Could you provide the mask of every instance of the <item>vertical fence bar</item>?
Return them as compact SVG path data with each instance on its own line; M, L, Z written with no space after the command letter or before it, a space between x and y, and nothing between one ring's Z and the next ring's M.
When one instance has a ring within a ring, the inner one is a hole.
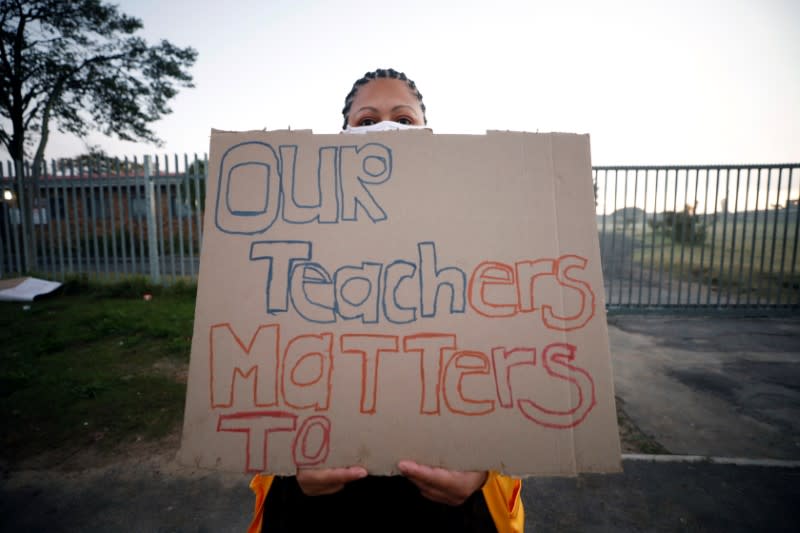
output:
M737 168L734 195L735 196L734 205L732 227L730 251L728 279L728 305L730 306L733 300L734 275L735 255L737 240L737 232L738 210L739 199L740 177L740 169ZM737 291L736 289L738 300L738 288Z
M768 291L769 285L769 277L765 280L764 262L766 257L766 247L769 222L769 193L772 175L772 169L767 169L767 181L765 197L764 216L764 226L762 231L761 252L759 271L759 297L761 300L762 290L762 281L766 281ZM770 304L768 297L765 301L766 306Z
M608 286L608 290L606 299L607 305L612 305L612 295L610 289L611 276L610 271L610 267L611 267L608 249L608 238L606 232L606 224L608 215L607 211L608 205L607 189L608 191L608 171L607 169L603 171L603 208L602 231L602 236L601 263L604 263L608 267L603 269L604 271L604 278Z
M639 283L637 301L637 306L641 308L643 301L644 279L644 270L645 256L647 249L646 243L647 237L647 202L648 180L648 173L647 169L643 169L644 174L642 210L643 214L642 219L642 233L640 243L641 254L640 255L641 259L639 267ZM636 178L638 184L638 169L637 169Z
M36 226L38 197L36 190L38 180L34 179L31 166L29 162L25 162L23 166L26 179L26 198L29 203L30 215L27 238L26 239L32 252L29 261L28 273L30 273L38 271L41 254L39 250L39 240L37 237Z
M103 270L107 280L109 277L109 258L107 226L106 222L109 216L106 206L106 194L109 188L109 179L106 162L102 159L96 159L96 165L95 180L99 199L98 216L98 220L100 228L99 233L99 238L102 244L101 251L101 257L103 265Z
M116 172L118 180L118 196L120 235L120 250L123 272L125 276L129 275L133 262L133 258L130 245L132 244L130 239L131 231L130 215L131 209L130 181L129 172L129 162L126 155L118 165Z
M699 237L699 233L700 229L698 225L699 216L697 212L698 202L699 204L698 195L700 175L700 170L698 167L695 171L694 190L693 197L690 229L691 233L692 244L689 255L690 273L688 277L689 281L689 290L687 294L687 305L691 305L692 299L691 288L694 284L698 296L701 291L701 284L694 281L698 276L696 270L694 261L695 257L695 250L696 244L695 239ZM702 249L705 245L705 228L703 225L703 229L702 239L699 243ZM702 263L700 269L702 273Z
M21 163L14 162L14 168L13 175L18 184L17 189L17 199L18 217L16 225L19 227L13 229L12 233L13 237L17 267L17 272L21 274L24 270L25 259L24 258L24 234L22 232L24 227L23 222L23 197L22 188L24 187L23 178L17 173L22 172Z
M136 227L134 224L133 211L134 195L136 180L136 168L133 161L128 161L127 156L122 162L123 181L120 184L120 204L124 205L125 218L123 222L124 229L123 232L125 244L125 249L124 253L128 256L125 260L125 274L131 273L136 276Z
M58 279L58 245L56 233L56 224L55 220L57 216L55 213L57 206L55 207L54 178L47 160L43 158L42 165L45 179L42 184L44 199L44 208L46 212L46 220L47 246L50 259L48 263L50 276L54 278Z
M23 167L26 183L25 190L27 206L25 210L30 212L30 219L28 220L25 211L21 214L26 223L25 226L28 230L23 233L25 243L30 254L26 259L28 273L34 272L38 270L38 264L41 254L39 251L39 245L36 233L36 214L38 200L36 192L36 182L29 162L24 162Z
M665 247L666 232L665 230L668 196L669 170L665 169L664 192L664 203L660 228L661 238L659 276L657 298L657 305L661 306L661 302L664 273Z
M673 205L671 231L670 233L671 237L669 268L669 273L667 295L667 305L672 304L672 284L675 272L675 256L676 234L677 199L679 184L680 169L675 169L674 174L675 179L674 183L673 198Z
M125 234L123 230L123 217L122 202L120 198L122 195L122 187L119 172L119 157L114 157L114 168L109 167L108 172L108 182L114 184L109 193L108 203L111 205L111 242L112 258L114 262L115 279L119 279L124 275L127 266L125 263Z
M687 235L687 222L691 231L691 213L689 209L688 196L688 188L690 169L686 168L684 176L684 215L680 225L681 236L680 237L680 255L678 273L678 281L677 302L678 306L682 304L682 289L684 282L684 272L685 250L687 243L692 244L692 234ZM677 208L676 215L677 217Z
M147 235L150 275L151 281L155 284L159 284L161 279L160 272L159 253L156 230L156 209L154 185L153 178L151 174L151 156L147 155L144 158L144 167L145 195L147 207Z
M45 236L43 229L44 216L42 212L41 205L40 177L41 167L36 174L30 164L26 162L30 185L30 194L32 210L32 224L30 228L35 254L34 270L44 272L48 260L46 247Z
M793 293L794 297L793 302L788 302L796 305L800 304L800 285L795 280L798 244L798 240L800 237L800 194L798 194L797 204L795 206L795 219L791 268L790 278L792 282Z
M43 209L42 190L46 185L42 174L47 172L46 164L39 163L38 172L34 173L32 167L30 173L32 181L34 205L33 216L33 234L36 244L37 250L36 259L37 257L36 270L43 273L48 272L48 266L50 262L49 251L47 244L47 227L46 222L49 214Z
M196 213L196 218L197 224L196 229L198 237L198 249L202 252L203 233L202 216L205 209L205 194L201 195L200 179L203 178L203 191L207 191L207 185L206 181L209 171L207 157L204 155L202 171L199 167L199 161L195 153L195 161L196 165L194 185L198 206ZM194 274L195 278L199 273L199 268Z
M34 178L31 166L29 162L23 162L23 170L26 181L25 191L27 204L25 209L31 214L29 219L23 212L23 220L25 220L27 230L24 235L24 240L28 247L30 254L27 259L28 265L26 270L30 273L38 271L41 254L39 251L39 240L37 237L36 227L38 196L36 189L39 181Z
M52 230L51 232L52 216L49 206L49 183L47 162L43 157L40 168L40 174L36 179L36 190L38 201L37 201L39 217L39 240L42 250L42 260L39 265L40 270L47 273L52 276L56 258L52 244Z
M745 286L744 282L745 262L744 258L747 239L747 230L750 225L750 215L748 209L750 186L750 179L751 169L748 167L745 182L745 204L743 217L739 264L739 278L738 282L739 290L737 294L736 305L741 305L741 294L744 292L749 295L749 286Z
M188 200L190 210L187 216L188 240L188 248L190 268L192 277L196 277L197 274L194 267L194 246L193 215L195 207L195 202L192 201L191 189L192 183L191 178L194 171L190 169L188 157L188 154L184 154L184 166L186 174L185 177L186 197ZM199 203L199 199L195 200Z
M93 273L96 278L102 279L101 274L103 270L103 257L101 240L103 219L101 200L102 187L99 172L99 160L96 156L87 161L87 179L88 199L91 216L90 225L94 263Z
M58 169L60 176L60 196L63 200L63 209L62 230L64 246L65 264L65 277L74 274L75 268L73 253L73 246L70 223L71 221L71 213L72 205L70 199L70 185L68 174L69 167L67 161L63 158L58 160Z
M46 247L44 227L44 217L41 207L41 193L40 189L41 183L40 177L41 169L41 165L36 173L31 165L27 163L28 167L28 173L31 187L32 211L32 222L31 233L35 251L35 271L46 272L45 266L48 260Z
M633 198L632 219L631 248L629 267L629 277L628 306L631 307L633 303L633 288L634 282L633 278L634 268L634 255L636 239L637 205L638 195L638 178L639 170L635 168L634 175L634 189ZM639 291L641 291L641 274L640 277L640 286ZM626 182L627 180L627 170L626 172Z
M778 285L778 298L777 303L780 307L782 303L783 295L787 288L784 282L784 264L785 264L788 241L789 214L791 206L790 196L792 180L792 173L791 169L788 169L788 180L786 194L785 214L783 228L783 235L781 249L781 257L779 278ZM780 200L779 197L777 203L780 204ZM780 189L778 192L780 198Z
M162 188L163 182L160 158L156 155L153 160L155 164L153 177L154 183L154 194L156 210L155 213L156 219L156 232L158 245L159 257L160 273L163 277L167 268L166 261L166 250L164 232L165 234L163 210L162 204L163 200Z
M47 236L47 252L49 256L46 265L51 277L55 277L58 270L58 258L56 255L56 243L54 234L55 232L55 216L53 206L51 200L53 197L53 177L50 173L47 164L47 160L42 159L42 168L44 171L44 179L42 185L42 189L44 189L44 208L47 218L46 230ZM44 239L44 234L41 238Z
M773 274L775 267L775 250L777 238L777 230L779 215L781 186L783 175L783 168L778 168L778 178L776 200L774 207L773 223L772 238L770 256L770 268L767 300L768 304L772 304L772 298ZM778 292L780 289L778 286Z
M97 158L89 160L87 176L91 218L92 219L90 224L93 244L92 245L94 256L94 263L95 267L94 271L97 276L101 270L101 253L98 232L98 224L102 222L102 216L100 202L100 190L97 177Z
M135 157L130 163L126 157L124 161L125 166L124 170L125 176L125 183L127 195L126 203L127 215L127 239L129 244L130 264L130 272L135 275L137 274L137 241L136 237L137 233L138 220L134 211L134 206L138 197L138 164Z
M118 181L115 183L113 172L114 167L118 172L119 164L119 160L116 158L105 162L105 178L108 185L107 189L108 199L108 208L109 230L110 235L106 235L106 242L110 241L110 249L111 247L110 259L107 255L106 262L110 261L113 266L111 271L114 279L120 279L120 266L118 257L116 227L116 211L115 207L116 199L118 199L119 193Z
M64 201L64 215L63 224L66 255L66 268L68 274L74 274L75 270L75 266L73 254L73 247L70 222L72 218L71 213L73 205L70 201L70 195L71 185L68 174L69 166L66 160L62 159L59 162L61 178L61 194Z
M17 174L21 169L21 165L14 163L13 169L10 173L18 184L16 188L17 215L14 226L11 231L13 244L14 255L16 259L16 272L20 274L24 272L24 266L25 262L24 255L24 237L22 233L23 223L23 206L22 202L23 196L20 192L23 186L22 179ZM11 227L11 223L8 225Z
M610 270L611 272L610 277L609 292L611 300L613 301L614 289L615 284L614 282L617 275L617 264L616 257L617 253L616 244L617 216L618 204L617 206L618 184L618 170L614 168L613 208L611 222L611 239L610 256L612 261ZM618 304L620 302L614 302Z
M68 161L70 176L70 191L74 213L72 217L74 236L75 258L76 264L76 273L81 273L83 265L81 239L81 224L83 216L80 200L80 189L82 189L79 178L75 177L75 168L73 161Z
M761 169L757 169L756 178L756 192L753 216L753 225L751 233L751 248L749 272L747 285L749 289L747 294L746 305L750 305L751 301L750 297L754 290L753 281L754 272L756 268L755 260L757 247L758 224L760 208L759 207L761 176ZM756 305L760 304L760 295L756 291Z
M709 290L707 294L707 305L711 305L711 288L715 283L717 286L717 291L719 291L719 281L716 277L714 272L715 250L717 238L717 224L719 217L718 209L719 205L720 169L716 168L715 176L714 211L712 221L712 238L711 249L709 253Z
M625 169L614 169L614 211L612 217L612 255L614 267L614 272L613 279L617 296L615 301L617 306L625 306L622 297L623 279L624 275L622 271L624 266L625 240L625 215L626 211L625 206L626 201L624 195L620 206L619 198L620 186L619 182L620 178L619 174L625 171ZM620 224L622 233L618 236Z
M149 271L150 252L150 240L145 236L145 230L149 236L149 228L146 228L149 216L150 206L148 190L150 181L149 166L143 167L142 182L141 188L137 183L136 190L138 200L144 199L144 205L139 201L139 205L143 207L143 212L137 215L137 222L139 237L139 249L141 261L139 266L143 275Z
M85 178L84 173L83 162L78 160L78 167L80 179L80 189L82 214L81 218L83 231L82 238L83 247L85 255L85 262L87 275L91 268L91 257L89 233L89 223L88 219L91 214L88 207L86 196L87 192L87 188L90 188L90 182ZM91 195L91 188L89 191Z
M628 169L624 169L623 197L622 208L623 215L622 226L621 245L619 265L619 305L629 306L630 300L624 302L623 294L624 288L623 278L626 277L624 269L625 265L625 253L627 241L627 237L628 209L627 195L628 187Z
M648 290L647 305L650 306L652 304L654 271L655 267L655 248L656 236L658 224L657 214L658 204L658 193L659 189L658 182L658 171L656 168L655 173L655 182L653 188L653 208L651 222L651 234L650 255L648 279ZM649 180L649 170L647 179Z
M144 169L144 159L140 165L138 158L134 155L134 164L133 197L138 208L133 214L133 218L135 222L134 232L135 250L138 250L138 261L135 265L139 273L144 277L148 272L148 246L145 234L146 228L147 208L147 196L146 192L147 184L147 180Z
M186 169L184 166L184 173L179 173L179 161L178 156L176 153L174 156L175 180L175 205L174 210L177 221L178 229L178 241L180 272L182 280L185 276L185 263L186 257L184 245L184 211L185 207L183 202L182 191L186 175Z
M61 204L61 196L59 193L59 186L62 184L57 175L57 166L55 160L51 159L50 166L50 184L48 188L48 208L51 212L50 219L52 225L51 230L54 237L53 254L58 256L58 265L54 263L53 267L57 274L58 279L64 280L65 276L64 261L63 237L61 229L61 223L62 213L60 208Z
M25 179L25 167L22 161L15 161L15 176L18 184L17 189L17 202L19 217L19 226L21 229L19 237L19 249L17 254L21 256L23 268L19 272L28 272L30 269L30 261L31 261L27 228L28 223L26 213L28 206L27 193L25 189L28 185Z
M165 154L164 159L164 172L163 181L164 197L167 211L166 220L167 231L169 240L170 260L170 276L173 282L176 280L175 254L175 244L173 222L172 184L170 179L169 158ZM163 214L163 210L160 212ZM165 266L166 269L166 261Z
M708 219L708 205L710 169L704 169L704 178L705 185L704 190L703 213L703 228L704 234L703 245L700 252L700 273L699 280L700 288L697 292L696 305L701 306L702 293L705 289L707 295L710 291L710 284L706 283L706 278L705 255L706 244L709 232ZM698 180L700 175L698 170Z
M727 224L730 201L730 169L726 169L725 190L725 202L723 214L723 219L720 256L719 279L717 299L717 305L718 307L722 305L721 297L725 283L723 277L725 270L725 248L727 240Z

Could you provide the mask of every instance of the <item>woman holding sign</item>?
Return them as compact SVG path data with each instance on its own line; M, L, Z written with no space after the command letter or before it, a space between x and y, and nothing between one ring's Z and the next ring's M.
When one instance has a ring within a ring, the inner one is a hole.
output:
M494 472L460 472L422 465L410 460L403 460L396 465L402 476L369 476L365 468L359 466L329 469L300 469L295 477L256 475L250 484L256 495L255 517L248 531L254 532L315 531L338 526L350 531L497 531L501 533L523 531L524 515L520 496L521 482ZM424 127L427 123L422 96L413 81L394 69L378 69L357 80L346 98L343 112L345 133L358 133Z

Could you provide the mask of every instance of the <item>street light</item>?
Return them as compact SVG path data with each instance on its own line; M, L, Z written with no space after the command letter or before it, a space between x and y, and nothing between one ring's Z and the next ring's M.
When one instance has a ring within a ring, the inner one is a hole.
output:
M10 190L4 190L3 195L3 197L5 201L9 201L13 200L13 192Z

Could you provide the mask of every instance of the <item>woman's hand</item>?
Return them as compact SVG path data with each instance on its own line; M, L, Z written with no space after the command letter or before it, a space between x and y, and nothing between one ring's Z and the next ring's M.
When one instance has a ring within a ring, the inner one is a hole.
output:
M333 494L341 490L346 483L366 477L368 473L363 467L357 466L345 468L321 469L298 469L296 476L297 481L303 493L309 496L316 496Z
M481 488L486 481L489 472L470 472L452 471L441 468L436 468L418 464L412 461L401 461L398 465L400 472L418 487L423 496L433 501L453 506L461 505L477 490Z

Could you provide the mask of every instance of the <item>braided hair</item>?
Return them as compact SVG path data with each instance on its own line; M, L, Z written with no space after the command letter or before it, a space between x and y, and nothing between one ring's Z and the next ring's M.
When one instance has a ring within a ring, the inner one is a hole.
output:
M415 83L407 77L405 73L390 69L377 69L371 72L367 72L364 76L355 82L351 90L346 97L344 107L342 111L344 119L343 129L346 129L352 104L359 89L371 81L378 78L387 78L400 80L406 83L414 96L418 99L423 115L423 121L427 125L427 118L425 115L426 110L422 95L417 88Z

